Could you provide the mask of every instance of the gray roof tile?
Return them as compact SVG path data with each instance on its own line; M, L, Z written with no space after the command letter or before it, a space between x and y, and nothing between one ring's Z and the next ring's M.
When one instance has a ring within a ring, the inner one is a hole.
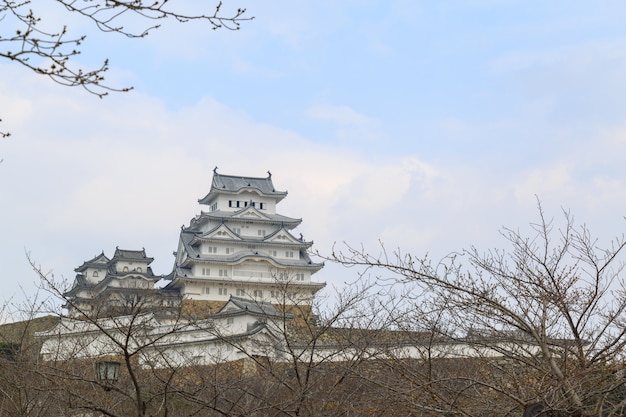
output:
M287 191L277 191L274 186L271 178L271 174L268 171L268 177L263 178L257 177L248 177L227 175L223 175L216 172L216 168L213 175L211 190L205 197L198 201L202 204L206 203L211 195L216 192L224 192L235 193L245 189L252 189L257 191L264 195L273 196L282 198L287 195Z

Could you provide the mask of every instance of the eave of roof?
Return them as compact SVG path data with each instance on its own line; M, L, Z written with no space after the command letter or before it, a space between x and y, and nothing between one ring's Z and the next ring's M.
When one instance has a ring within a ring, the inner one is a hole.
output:
M115 253L111 261L112 262L123 260L132 261L138 261L147 262L149 265L155 258L147 257L146 254L145 249L139 250L127 250L116 248Z
M279 214L271 214L261 213L267 218L256 218L236 217L245 209L235 211L229 211L219 210L208 212L201 212L201 217L203 217L226 221L230 220L235 221L252 221L256 223L283 224L292 225L296 226L302 223L302 219L293 218Z
M320 282L310 281L306 282L300 281L274 281L270 282L264 281L256 281L252 283L248 281L241 281L230 278L208 277L200 277L192 275L189 270L186 274L185 270L178 269L176 273L172 275L172 280L162 289L170 290L179 289L185 282L210 283L216 283L234 285L265 287L274 287L278 286L282 287L287 286L294 288L311 289L321 289L326 286L326 282Z
M244 314L250 314L255 316L268 317L273 317L289 319L293 319L293 315L279 312L270 302L259 301L233 296L231 294L229 300L215 313L208 317L210 318L229 317ZM231 310L227 310L231 303L237 307L237 309Z
M110 259L104 255L104 251L101 254L97 255L93 258L85 262L74 270L76 272L81 272L85 270L90 267L94 268L103 269L107 267L108 262L110 262Z
M197 262L206 262L228 264L232 265L239 264L246 260L252 259L257 260L264 260L278 267L300 268L310 270L319 270L325 265L322 263L314 263L307 257L303 259L294 260L282 259L277 259L271 256L263 254L250 250L250 252L239 252L231 256L214 256L208 257L195 252L195 257L188 254L186 258L182 262L177 265L180 267L185 267L193 264Z
M279 201L287 195L287 191L277 191L274 186L271 178L271 174L264 178L260 177L251 177L227 175L218 174L216 168L213 175L211 189L206 196L197 201L201 204L207 204L215 194L223 193L236 194L246 190L255 191L262 195L274 197Z

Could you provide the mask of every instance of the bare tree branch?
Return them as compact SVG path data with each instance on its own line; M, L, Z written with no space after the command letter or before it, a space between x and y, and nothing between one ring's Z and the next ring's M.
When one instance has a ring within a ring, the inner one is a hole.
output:
M626 345L626 293L622 276L626 239L622 236L612 241L608 248L599 248L598 243L585 226L577 228L570 213L563 211L563 225L558 229L553 219L548 219L539 203L539 222L530 225L533 233L527 237L517 230L505 228L501 233L509 245L508 251L497 249L483 252L472 246L462 254L452 254L433 266L428 258L418 258L399 250L389 253L382 243L379 255L372 255L363 248L344 247L329 258L349 267L362 267L362 273L378 274L379 283L388 287L401 286L406 310L421 311L421 321L439 306L439 319L446 322L449 337L474 346L474 357L491 362L490 356L500 357L504 362L489 372L472 377L474 385L461 384L464 390L473 390L478 394L484 388L516 401L509 406L522 405L526 402L543 401L552 411L592 416L621 414L626 402L616 394L625 385L622 373L623 350ZM505 371L515 379L494 381L494 377ZM532 388L521 391L522 381ZM466 396L469 391L457 391L459 395Z

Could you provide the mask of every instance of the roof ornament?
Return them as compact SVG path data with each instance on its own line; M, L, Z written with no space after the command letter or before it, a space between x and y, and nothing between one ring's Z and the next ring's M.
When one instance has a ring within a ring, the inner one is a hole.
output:
M268 179L271 179L272 175L270 171L269 170L267 171L268 175Z
M304 234L300 233L300 238L299 236L300 241L303 241L303 235Z
M217 174L218 167L216 165L213 171L214 174Z

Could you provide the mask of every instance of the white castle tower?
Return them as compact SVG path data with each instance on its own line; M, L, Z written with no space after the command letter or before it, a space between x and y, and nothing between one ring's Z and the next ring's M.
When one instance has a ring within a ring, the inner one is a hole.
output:
M66 301L65 307L70 317L81 317L85 315L96 317L129 314L135 309L139 307L145 310L151 309L161 311L178 306L180 297L176 292L156 289L155 284L161 277L154 275L150 266L154 258L147 256L145 250L125 250L116 248L113 258L109 259L104 252L85 262L74 271L77 272L72 288L64 294Z
M203 211L191 221L189 226L182 228L173 271L168 278L172 280L165 289L176 289L182 294L184 302L202 306L209 311L215 311L233 296L279 305L310 305L314 296L326 284L312 281L312 275L323 267L322 263L313 262L307 252L313 243L292 235L292 230L301 223L301 219L290 218L276 212L278 203L287 196L287 192L275 190L270 172L265 178L235 176L219 174L215 168L210 191L199 203L208 207L208 212Z

